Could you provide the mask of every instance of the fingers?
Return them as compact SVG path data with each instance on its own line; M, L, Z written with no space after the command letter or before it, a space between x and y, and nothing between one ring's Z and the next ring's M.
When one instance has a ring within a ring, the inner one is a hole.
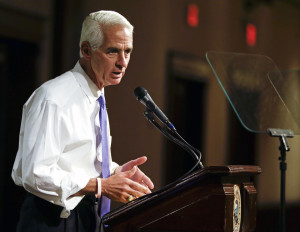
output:
M132 160L122 165L121 171L126 171L134 167L135 166L141 165L142 164L146 162L147 161L147 157L145 156L141 156L143 157L140 157L134 160Z
M151 189L155 188L154 187L154 185L150 178L148 176L144 175L142 179L143 184L144 184Z
M146 194L150 194L151 192L148 187L142 185L134 181L132 181L132 183L130 185L131 189L133 189L135 193L132 195L135 195L139 197L144 195Z
M130 194L132 194L139 197L145 194L147 194L151 193L151 192L148 187L149 185L152 186L153 186L153 184L149 178L143 174L145 178L146 182L145 182L147 186L144 186L139 183L135 181L130 179L131 177L135 175L138 170L140 171L135 165L131 170L122 173L127 179L128 177L128 185L132 188L130 189L136 190Z
M145 193L135 190L131 188L128 192L127 192L122 195L127 197L122 198L121 202L126 203L133 200L143 196L146 195Z
M140 165L146 162L147 161L147 157L145 156L141 156L143 157L140 157L132 161L134 163L135 163L136 166Z
M105 195L113 200L118 201L125 203L129 201L128 199L132 199L132 195L134 199L151 193L150 189L154 189L154 185L150 179L150 178L145 175L137 166L147 162L147 156L143 156L128 162L121 166L120 170L115 172L115 174L108 178L103 180L105 182L102 184L103 194Z
M127 177L132 179L132 180L137 182L148 188L153 189L154 187L154 185L150 178L143 173L137 166L135 166L130 170L126 172L129 174ZM141 157L133 161L132 162L140 163L145 162L146 162L147 158L144 156L145 157Z
M136 181L146 187L152 189L154 188L154 185L150 178L143 173L140 169L138 169L135 174L134 177L136 178L130 178L133 179L135 181Z
M126 188L122 194L122 202L125 203L132 200L143 196L152 192L147 188L146 187L141 185L136 182L132 181L129 178L128 182L129 180L128 188Z
M101 194L102 194L115 201L119 201L124 203L128 201L128 197L131 195L135 197L136 198L143 196L147 194L152 192L146 187L128 178L128 176L133 175L135 172L137 168L135 166L134 168L126 172L120 173L112 176L108 178L104 179L101 180L102 187L101 188Z
M136 172L137 171L137 167L135 166L133 167L129 170L125 172L124 171L125 176L129 178L133 176Z

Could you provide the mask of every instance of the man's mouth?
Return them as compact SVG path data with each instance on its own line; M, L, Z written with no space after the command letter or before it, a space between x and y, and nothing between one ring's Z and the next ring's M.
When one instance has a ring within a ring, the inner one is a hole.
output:
M122 72L112 72L114 78L121 78L122 76Z

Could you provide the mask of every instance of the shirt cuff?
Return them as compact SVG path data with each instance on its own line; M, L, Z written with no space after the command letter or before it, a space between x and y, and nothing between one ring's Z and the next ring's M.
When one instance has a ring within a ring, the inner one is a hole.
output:
M119 166L117 163L113 162L111 164L111 168L110 169L111 173L109 174L113 175L115 172L115 171Z
M101 180L98 176L97 181L97 193L95 195L96 198L100 198L101 196Z

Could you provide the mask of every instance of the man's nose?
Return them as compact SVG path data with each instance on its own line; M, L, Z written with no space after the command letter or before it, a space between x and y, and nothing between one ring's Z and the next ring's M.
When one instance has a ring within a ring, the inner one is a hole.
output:
M129 59L125 57L125 54L124 53L120 53L118 57L118 59L116 63L116 66L119 68L127 68Z

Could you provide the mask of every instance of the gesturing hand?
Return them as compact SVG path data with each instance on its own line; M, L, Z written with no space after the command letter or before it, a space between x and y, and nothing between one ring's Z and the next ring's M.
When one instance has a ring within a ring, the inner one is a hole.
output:
M150 178L145 175L137 166L142 164L146 162L147 158L144 156L128 162L121 166L116 169L115 174L105 179L101 179L101 194L115 201L119 201L124 203L128 202L130 198L137 198L152 192L149 190L155 188ZM96 178L91 178L86 186L72 196L80 196L88 194L95 194L95 191L97 191L97 182Z
M147 176L137 167L137 170L134 175L130 177L130 179L146 187L148 187L151 189L155 188L154 187L154 185L150 178ZM118 168L117 169L115 172L116 173L125 172L132 169L133 167L138 166L146 162L147 161L147 157L145 156L141 157L140 157L134 160L132 160L124 164Z
M108 178L104 179L101 180L102 190L102 194L111 199L115 201L119 201L124 203L128 202L128 200L129 196L140 197L151 192L148 188L131 179L132 178L136 175L138 168L134 165L130 170L122 172L119 172L112 176Z

